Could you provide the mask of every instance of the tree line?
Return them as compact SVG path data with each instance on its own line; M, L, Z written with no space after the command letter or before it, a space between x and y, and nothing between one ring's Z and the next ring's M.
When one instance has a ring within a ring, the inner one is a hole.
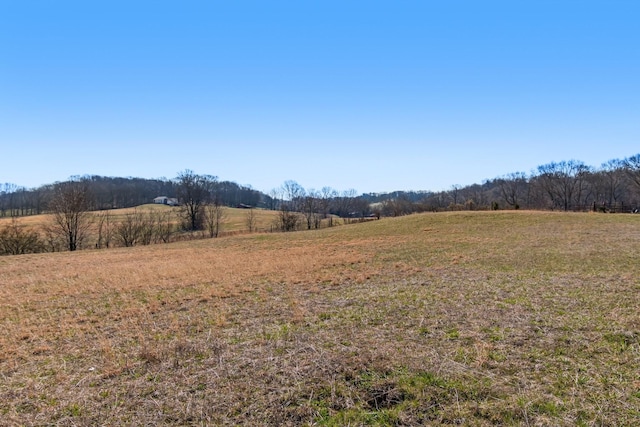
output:
M508 209L525 209L575 211L632 212L640 208L640 153L627 158L607 161L597 168L586 165L584 162L575 160L553 162L539 166L529 173L516 172L468 186L453 185L450 189L438 192L399 192L380 194L364 194L363 196L371 205L372 210L384 216L395 216L424 211Z
M220 182L215 176L197 174L190 170L183 171L173 180L146 180L138 178L108 178L96 176L74 177L68 181L29 190L5 183L0 192L0 215L13 217L11 223L0 229L0 255L63 250L71 251L88 247L103 248L169 242L179 233L189 236L217 237L226 218L225 207L240 206L248 208L246 223L248 232L255 231L255 216L252 208L259 207L278 211L271 230L283 232L332 226L336 218L378 218L382 216L396 216L425 211L508 209L545 209L571 211L633 212L640 208L640 153L621 160L610 160L596 169L576 160L554 162L540 166L530 173L517 172L466 187L455 185L445 192L402 192L357 195L355 189L339 192L333 188L307 189L291 180L265 194L227 181ZM117 220L111 216L111 209L148 203L159 194L175 197L180 203L177 211L152 212L132 211ZM38 232L19 223L14 217L44 212L51 213L51 222ZM94 243L87 245L88 234L97 236Z
M216 176L197 174L189 169L179 173L170 186L156 187L179 200L177 208L154 210L142 210L136 209L114 215L111 208L116 195L110 193L108 205L104 205L106 191L95 193L96 183L104 181L95 177L77 177L68 181L54 184L48 190L45 212L50 214L50 221L38 230L26 226L18 221L15 208L12 221L0 229L0 254L18 254L91 248L101 249L117 246L127 247L167 242L187 238L218 237L227 217L226 208L238 201L259 204L261 200L266 200L270 207L279 213L272 224L271 231L291 231L306 228L319 228L322 223L332 227L334 216L364 215L369 204L357 197L354 189L341 193L327 187L318 192L305 189L294 181L288 181L281 187L272 191L272 195L265 198L258 198L254 190L242 192L245 188L218 181ZM255 206L242 203L242 207L247 208L245 222L247 231L252 232L256 230Z
M289 180L284 182L282 186L271 190L269 195L273 205L270 208L278 212L274 225L277 230L285 232L303 229L311 230L320 228L323 224L330 227L334 225L334 218L363 218L371 214L369 203L362 197L357 195L356 190L352 189L341 192L330 187L324 187L320 190L312 189L306 189L295 181Z
M177 198L179 183L176 179L156 179L108 177L93 175L71 177L68 181L81 181L87 186L91 196L92 210L115 209L133 207L152 202L155 197L162 196ZM47 212L57 190L62 183L47 184L36 188L28 188L9 183L0 184L0 217L35 215ZM243 186L233 182L216 180L216 189L220 202L226 206L234 206L242 204L254 206L265 206L269 204L268 197L260 192L248 186Z
M196 174L189 170L180 173L169 187L161 182L152 182L149 188L159 185L155 191L165 191L176 196L181 202L179 210L130 211L117 220L104 204L105 196L109 195L109 207L113 206L116 195L110 194L109 186L104 184L114 181L88 177L76 178L65 182L53 184L47 191L46 212L50 214L50 221L39 230L27 227L13 216L11 223L0 229L0 254L18 254L65 250L72 251L89 247L100 249L117 245L128 247L139 244L168 243L177 232L187 233L205 229L211 238L217 236L224 213L224 207L221 202L224 191L218 192L217 177ZM90 235L95 237L92 242L88 243ZM131 180L132 187L139 182Z

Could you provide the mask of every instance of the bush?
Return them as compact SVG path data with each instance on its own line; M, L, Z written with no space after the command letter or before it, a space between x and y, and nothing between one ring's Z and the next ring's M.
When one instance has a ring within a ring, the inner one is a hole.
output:
M44 245L37 232L28 230L24 225L18 223L17 218L12 218L11 223L0 229L0 255L13 255L43 252L44 250Z

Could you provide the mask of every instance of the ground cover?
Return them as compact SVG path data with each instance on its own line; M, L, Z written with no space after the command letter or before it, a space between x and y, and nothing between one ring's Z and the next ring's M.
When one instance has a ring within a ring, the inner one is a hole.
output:
M96 217L109 212L111 222L116 223L125 219L126 215L137 212L147 213L148 212L157 212L162 213L169 212L177 217L180 208L157 204L147 204L132 208L127 208L97 211L93 212ZM247 216L250 209L230 208L226 207L223 225L223 231L235 231L247 229ZM255 228L262 231L269 231L278 212L260 209L251 210L255 218ZM19 222L27 226L37 228L51 223L51 217L47 214L27 216L18 218ZM11 222L11 217L0 218L0 227Z
M0 257L0 419L7 425L412 425L438 424L489 425L636 425L640 415L640 274L637 266L640 216L525 212L455 212L415 215L308 232L246 235L133 248Z
M169 223L174 230L168 241L188 240L210 236L206 231L191 232L181 231L182 221L180 215L180 208L157 204L147 204L136 207L97 211L91 212L91 224L82 242L81 249L90 249L100 246L104 249L106 236L110 233L110 247L123 244L113 235L117 235L116 228L119 224L127 221L127 217L135 214L139 215L142 222L153 223L160 222L164 224ZM263 209L246 209L225 207L222 221L220 225L219 236L249 232L248 215L252 215L251 232L265 232L274 231L277 212ZM53 225L53 217L49 214L41 214L14 218L8 217L0 218L0 229L10 225L14 220L29 231L36 231L43 239L48 233L44 230ZM102 244L98 244L100 234L102 238Z

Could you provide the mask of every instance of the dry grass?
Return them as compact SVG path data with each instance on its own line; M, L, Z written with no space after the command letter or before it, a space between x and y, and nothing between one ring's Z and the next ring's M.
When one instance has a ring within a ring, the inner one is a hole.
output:
M149 212L170 213L176 227L180 222L178 216L181 208L158 204L146 204L137 207L97 211L93 213L96 217L95 223L98 216L108 213L112 224L116 224L123 221L127 215L136 212L145 214ZM247 215L251 212L247 209L225 207L223 219L220 232L221 236L248 232ZM254 217L253 232L270 232L279 229L275 224L278 215L278 211L255 208L251 211ZM43 226L51 224L53 218L48 214L41 214L21 217L17 217L17 221L31 229L40 230ZM97 233L97 223L93 228L90 233L86 247L93 247ZM12 217L0 217L0 228L12 221ZM333 225L343 225L347 219L333 218ZM328 226L326 218L322 223L322 227Z
M170 221L179 229L180 220L179 216L180 208L157 204L147 204L132 208L127 208L99 211L93 212L94 222L83 245L86 248L93 248L97 240L98 232L98 216L108 214L112 227L125 220L126 216L135 212L145 215L150 212L159 213L168 213ZM224 219L221 225L220 235L226 235L248 232L247 217L249 209L225 208L224 213ZM277 212L263 209L252 209L255 220L253 232L267 232L272 231ZM52 217L48 214L17 217L17 222L24 225L30 230L42 231L43 226L51 225ZM173 240L182 240L194 237L186 233L177 232ZM11 223L12 217L0 217L0 228Z
M123 220L127 214L135 212L172 212L177 215L180 208L157 204L147 204L132 208L127 208L98 211L94 212L97 215L108 212L112 217L112 221L117 222ZM246 221L247 209L229 208L225 208L226 220L222 226L229 230L242 230L246 229ZM261 209L254 209L253 212L256 218L256 224L259 230L269 230L277 212ZM44 225L50 222L50 216L47 214L27 216L18 218L20 222L26 225L36 227ZM11 217L0 217L0 226L11 221Z
M513 212L416 215L312 232L248 235L137 248L35 255L0 257L0 425L418 425L443 423L471 425L636 425L640 415L640 278L638 265L639 216Z

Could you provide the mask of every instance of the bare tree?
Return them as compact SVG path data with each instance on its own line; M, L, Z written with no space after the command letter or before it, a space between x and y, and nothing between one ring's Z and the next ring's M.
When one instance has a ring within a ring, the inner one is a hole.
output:
M311 189L306 194L302 199L301 202L302 211L305 217L307 225L308 230L312 229L312 227L319 228L320 222L321 217L319 213L320 207L320 201L319 194L315 190Z
M302 201L306 193L305 189L299 184L295 181L289 180L285 181L282 187L282 193L284 197L285 201L289 202L290 210L298 212L302 210L301 207Z
M211 200L214 187L217 181L216 177L208 175L199 175L190 170L186 170L179 173L176 181L177 189L177 194L182 206L182 210L185 229L192 231L203 229L204 211L204 206Z
M53 222L51 230L64 240L69 251L74 251L80 248L92 224L93 216L90 211L91 205L91 201L86 181L69 181L56 185L51 199L49 203L49 208L52 213Z
M611 206L617 203L621 199L624 188L624 177L625 163L621 160L609 160L609 161L601 165L600 173L598 175L602 177L603 189L603 200Z
M159 242L168 243L170 240L175 228L173 220L174 220L174 216L172 215L172 211L167 211L163 212L157 212L156 217L155 236L154 241Z
M456 208L460 201L461 191L463 187L458 184L456 184L451 186L451 190L449 192L450 196L452 200L452 205Z
M254 208L249 208L245 216L245 223L250 234L256 230L257 223L257 219Z
M357 191L354 189L349 189L342 192L339 197L334 197L332 201L332 211L341 217L349 217L353 211L353 201L357 195Z
M629 177L634 184L640 189L640 153L629 157L624 160L625 169Z
M123 220L116 225L115 230L115 236L123 246L128 247L135 246L142 237L144 226L144 220L142 212L135 210L126 214Z
M323 218L327 218L330 212L332 198L333 199L338 196L338 192L334 189L330 187L323 187L320 191L319 195L320 201L319 200L320 206L320 210Z
M580 206L584 199L584 194L587 174L590 170L584 163L574 160L568 161L554 162L544 165L538 167L539 176L538 181L549 197L553 207L560 207L566 211L575 205Z
M276 222L276 227L284 232L293 231L297 230L301 219L299 213L293 211L289 208L287 203L282 203L277 215Z
M353 208L355 213L356 211L359 217L363 218L371 213L371 209L370 205L368 201L362 197L356 197L353 201ZM414 204L410 202L410 207Z
M269 191L269 192L267 200L268 204L268 209L272 210L276 210L279 206L279 202L281 201L282 197L282 192L281 188L274 188Z
M49 224L45 224L41 227L44 236L43 239L45 246L45 250L49 252L59 252L64 250L67 248L67 244L65 240L66 235L61 236L57 228L51 223Z
M275 221L275 226L284 232L297 230L301 220L301 214L299 213L301 206L301 202L305 193L304 188L294 181L289 180L284 183L278 193L281 197L279 204L279 210L278 215Z
M498 181L501 193L506 203L515 209L519 209L526 192L527 182L526 176L524 172L514 172L506 175Z
M17 216L16 208L17 202L17 192L19 188L16 184L10 183L4 183L0 192L0 212L1 216Z
M97 223L98 239L96 244L96 248L100 250L103 246L108 249L110 246L113 233L111 217L110 211L108 210L101 213L97 215Z
M324 187L320 190L319 197L319 210L323 220L328 218L328 226L331 227L333 226L333 218L330 214L331 206L333 200L338 196L338 192L330 187Z
M214 202L206 204L204 207L204 221L206 230L208 233L210 238L214 238L218 236L220 232L222 223L223 223L226 217L226 208L216 198Z
M141 245L148 245L152 243L156 243L156 234L158 218L156 214L152 211L148 211L146 214L142 214L141 217L140 237L139 241Z
M413 204L405 195L401 194L395 198L386 200L382 202L381 211L386 216L393 216L395 217L405 215L411 213L413 209Z

